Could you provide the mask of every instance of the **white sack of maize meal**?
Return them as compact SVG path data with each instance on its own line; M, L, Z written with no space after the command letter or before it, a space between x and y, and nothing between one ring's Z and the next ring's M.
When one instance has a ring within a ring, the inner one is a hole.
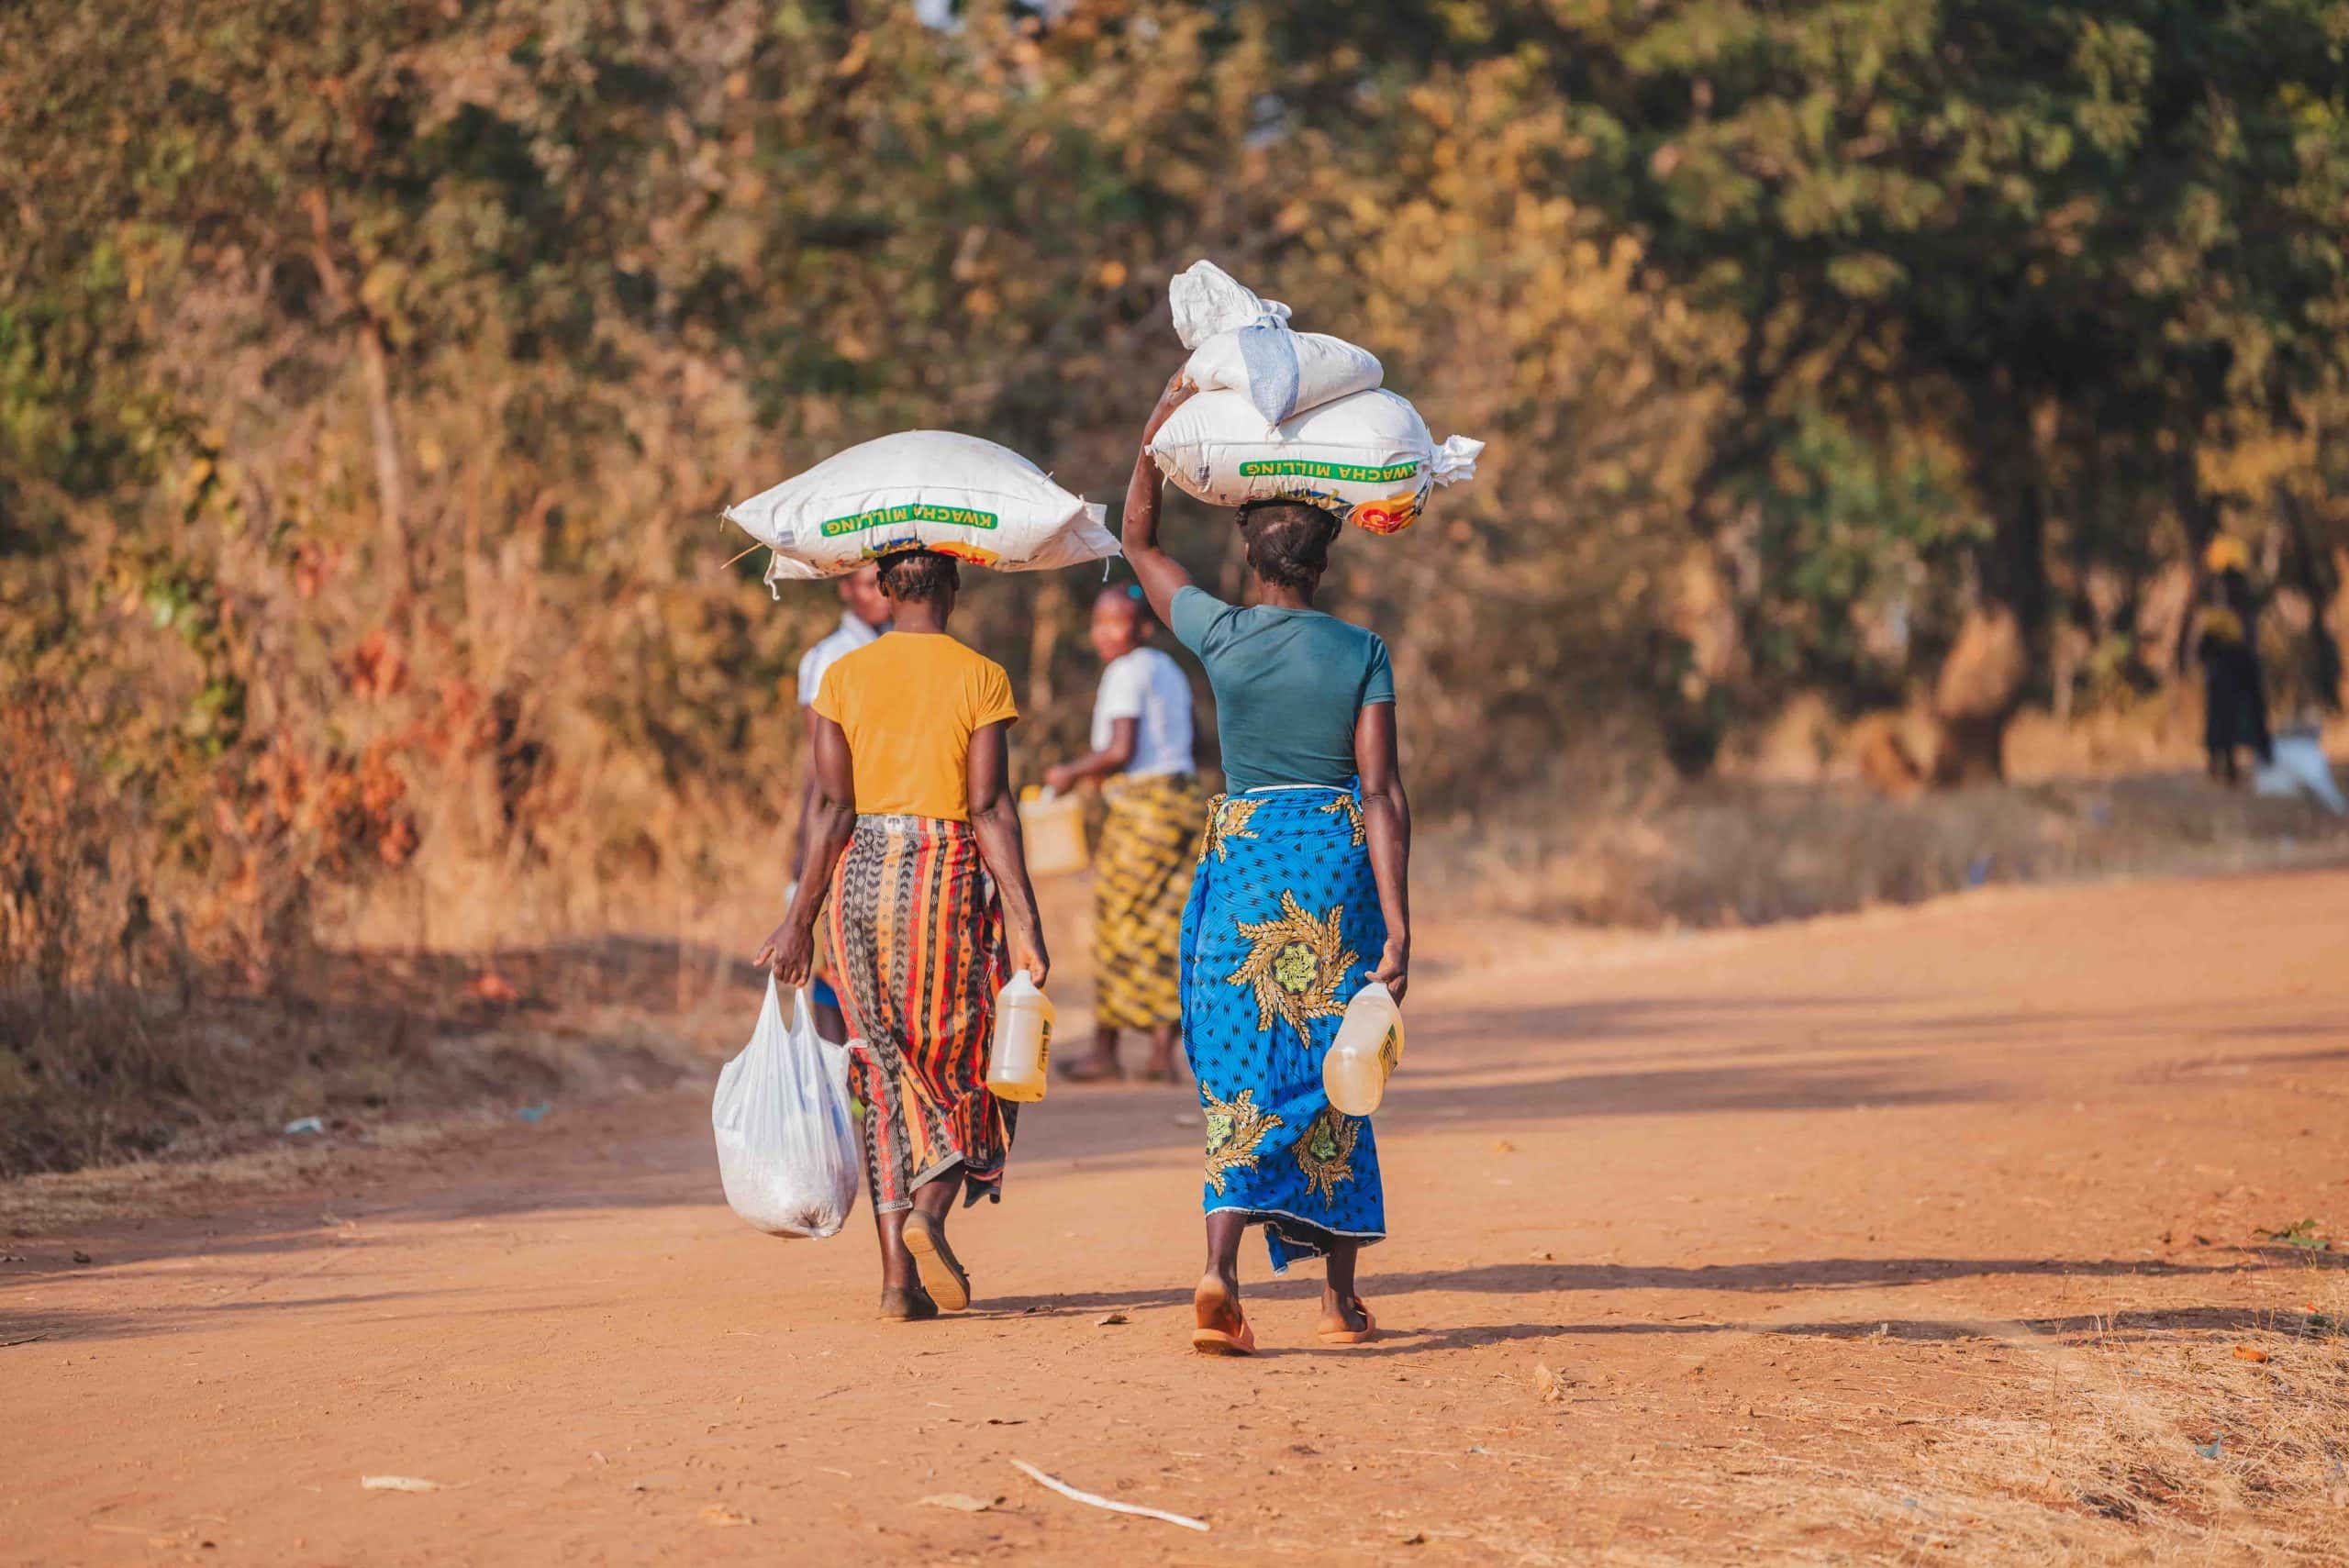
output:
M1277 424L1315 407L1381 385L1384 369L1374 354L1348 341L1324 333L1297 333L1282 323L1262 323L1214 336L1201 344L1186 362L1185 377L1203 391L1228 390L1242 394L1267 424Z
M1162 426L1150 449L1160 468L1178 488L1210 506L1237 506L1256 500L1286 499L1307 501L1375 534L1392 534L1410 525L1422 512L1433 486L1471 480L1483 442L1457 435L1437 444L1411 403L1389 391L1375 388L1337 399L1275 424L1266 422L1243 395L1227 390L1201 393L1180 405Z
M1029 460L995 442L950 431L917 430L885 436L843 450L781 484L727 507L723 516L774 552L765 581L808 580L846 574L865 561L923 548L1003 571L1047 570L1119 555L1119 542L1104 525L1105 509L1065 490Z

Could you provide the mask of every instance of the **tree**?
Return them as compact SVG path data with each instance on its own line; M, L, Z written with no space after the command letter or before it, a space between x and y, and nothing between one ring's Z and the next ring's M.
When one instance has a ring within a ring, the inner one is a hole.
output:
M1596 157L1568 182L1620 215L1698 304L1731 309L1748 328L1698 506L1716 508L1734 476L1766 463L1811 405L1884 441L1906 427L1937 430L1964 453L1968 482L1992 526L1972 560L1978 594L1935 700L1945 735L1940 774L1951 781L1998 774L2003 726L2045 664L2053 535L2078 507L2091 469L2109 484L2116 443L2135 452L2130 481L2147 501L2163 491L2195 554L2216 524L2194 455L2232 409L2283 419L2338 361L2349 207L2349 8L2292 0L2154 0L2091 10L2022 3L1840 1L1793 6L1595 6L1569 12L1552 45L1561 86L1584 106Z

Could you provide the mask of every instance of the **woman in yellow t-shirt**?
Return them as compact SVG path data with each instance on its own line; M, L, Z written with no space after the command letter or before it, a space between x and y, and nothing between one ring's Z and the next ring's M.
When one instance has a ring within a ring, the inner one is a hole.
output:
M853 1043L858 1093L864 1106L868 1173L885 1266L881 1316L912 1321L969 1306L969 1278L945 1239L954 1198L998 1200L1016 1112L983 1086L995 995L1006 976L1006 926L1011 963L1042 984L1049 963L1008 780L1007 731L1018 714L1004 669L945 634L960 584L955 562L944 554L915 550L882 561L879 586L892 603L892 630L831 665L813 702L816 803L792 906L759 956L783 984L804 984L811 968L818 911L829 903L826 954Z

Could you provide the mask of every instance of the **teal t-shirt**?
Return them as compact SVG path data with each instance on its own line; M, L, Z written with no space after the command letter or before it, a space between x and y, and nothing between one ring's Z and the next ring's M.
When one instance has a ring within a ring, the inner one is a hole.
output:
M1357 715L1364 706L1396 700L1388 651L1378 635L1319 611L1229 605L1193 585L1179 589L1171 605L1171 629L1206 667L1214 695L1227 787L1233 791L1280 784L1346 785L1356 776L1353 744Z

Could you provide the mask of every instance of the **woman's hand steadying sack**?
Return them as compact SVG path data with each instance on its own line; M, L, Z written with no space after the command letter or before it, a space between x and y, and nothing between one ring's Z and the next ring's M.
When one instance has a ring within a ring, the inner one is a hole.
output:
M1183 371L1178 370L1169 380L1145 424L1142 435L1142 444L1146 448L1173 412L1199 390L1187 378Z

